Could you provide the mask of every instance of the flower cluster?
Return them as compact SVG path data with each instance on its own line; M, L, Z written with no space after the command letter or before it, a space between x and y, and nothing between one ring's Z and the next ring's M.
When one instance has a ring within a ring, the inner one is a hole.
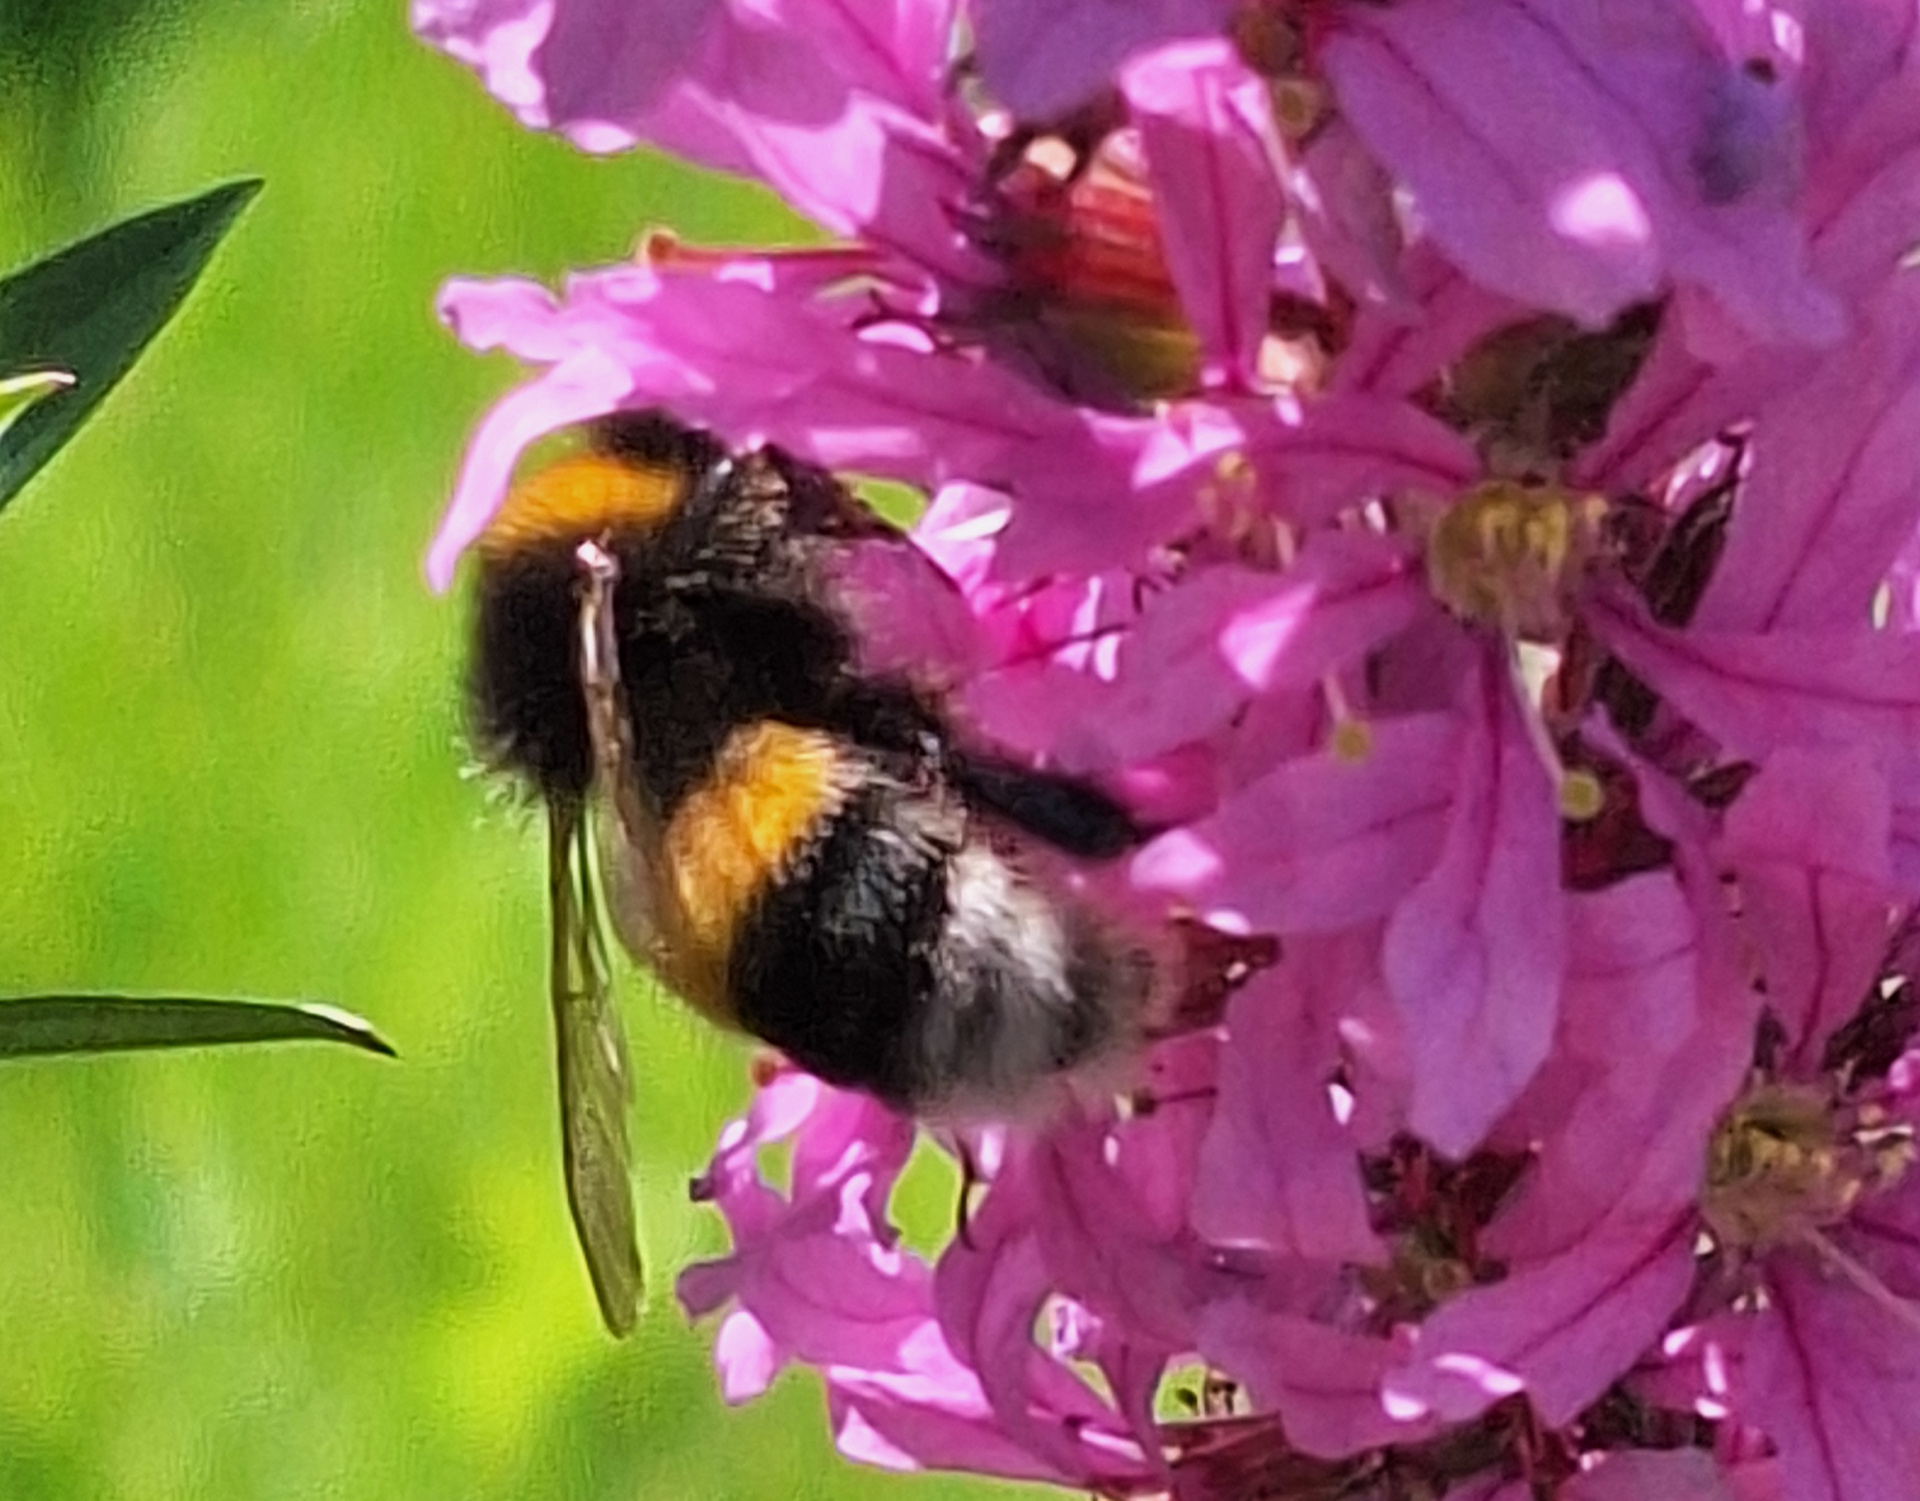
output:
M700 1187L731 1225L734 1253L684 1275L686 1308L715 1314L724 1391L744 1400L795 1361L820 1372L841 1450L880 1466L952 1468L1188 1501L1458 1496L1483 1501L1894 1501L1920 1485L1920 996L1920 277L1920 10L1891 0L413 0L416 28L475 69L523 121L599 151L645 143L764 182L839 240L828 249L727 253L653 239L632 262L572 276L558 295L519 281L449 285L441 309L461 339L536 368L482 423L428 566L443 587L533 438L616 408L662 407L735 443L772 442L825 467L912 484L931 498L916 537L951 597L935 608L909 577L875 593L874 650L942 672L969 727L1008 748L1118 786L1162 832L1126 865L1128 899L1280 945L1218 1018L1157 1045L1133 1091L956 1142L985 1183L936 1265L901 1247L888 1211L915 1129L873 1103L786 1072L728 1130ZM792 1152L783 1187L760 1164L773 1143Z

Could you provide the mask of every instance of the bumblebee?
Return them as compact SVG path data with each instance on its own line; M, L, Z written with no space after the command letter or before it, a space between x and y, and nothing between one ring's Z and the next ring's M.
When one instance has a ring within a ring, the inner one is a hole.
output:
M548 810L552 983L569 1203L606 1324L618 1335L633 1325L642 1281L628 1177L628 1061L611 1005L598 914L603 902L624 948L712 1022L756 1036L811 1073L924 1117L959 1119L1019 1110L1047 1080L1122 1052L1142 1035L1166 966L1151 944L1073 898L1047 869L1054 856L1111 859L1144 837L1126 811L1098 789L964 743L939 697L908 681L859 671L850 614L834 585L834 562L859 543L906 544L831 476L771 448L741 455L657 413L602 420L584 451L540 470L516 487L479 541L470 691L473 738L488 765L517 776Z

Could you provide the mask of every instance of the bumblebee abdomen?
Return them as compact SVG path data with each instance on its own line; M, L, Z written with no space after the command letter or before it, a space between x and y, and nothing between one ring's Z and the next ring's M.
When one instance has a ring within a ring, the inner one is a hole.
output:
M766 886L735 938L728 978L738 1023L828 1082L864 1090L905 1111L961 1114L1017 1106L1042 1080L1083 1064L1128 1039L1152 981L1151 966L1081 914L1029 881L941 784L905 785L870 765L867 777L777 883Z
M659 931L659 952L652 956L663 977L691 1003L719 1021L740 1025L730 974L732 957L749 934L754 911L805 867L839 821L858 778L843 746L830 734L769 720L739 726L724 742L703 779L679 798L665 821L655 863L652 925Z

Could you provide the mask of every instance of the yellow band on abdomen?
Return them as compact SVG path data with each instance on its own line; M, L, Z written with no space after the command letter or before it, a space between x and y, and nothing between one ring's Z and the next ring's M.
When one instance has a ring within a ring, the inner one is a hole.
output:
M731 1023L733 1009L727 993L727 971L734 941L756 898L780 877L841 806L852 777L833 736L768 720L737 729L726 741L709 774L675 809L665 832L660 877L665 887L662 977L690 1003L714 1019Z

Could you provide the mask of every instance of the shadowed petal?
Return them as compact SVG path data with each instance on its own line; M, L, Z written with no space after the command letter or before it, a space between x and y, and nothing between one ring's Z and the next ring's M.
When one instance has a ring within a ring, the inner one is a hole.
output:
M1750 328L1777 338L1831 341L1840 331L1837 304L1802 274L1802 245L1786 204L1797 165L1789 124L1768 87L1719 50L1681 6L1646 6L1627 11L1568 0L1407 0L1388 7L1348 7L1326 53L1326 68L1353 128L1410 189L1436 241L1482 284L1595 327L1674 280L1704 285Z
M1556 793L1504 674L1488 662L1469 686L1456 792L1445 841L1436 864L1394 912L1385 938L1384 963L1388 983L1405 1017L1414 1052L1413 1128L1444 1153L1459 1157L1474 1147L1497 1116L1513 1102L1547 1054L1557 1014L1564 967L1564 914L1559 898L1559 822Z
M972 7L977 59L986 82L997 98L1025 119L1046 119L1082 102L1108 84L1128 56L1162 41L1217 35L1233 10L1232 0L1056 0L1042 5L1026 0L976 0Z

